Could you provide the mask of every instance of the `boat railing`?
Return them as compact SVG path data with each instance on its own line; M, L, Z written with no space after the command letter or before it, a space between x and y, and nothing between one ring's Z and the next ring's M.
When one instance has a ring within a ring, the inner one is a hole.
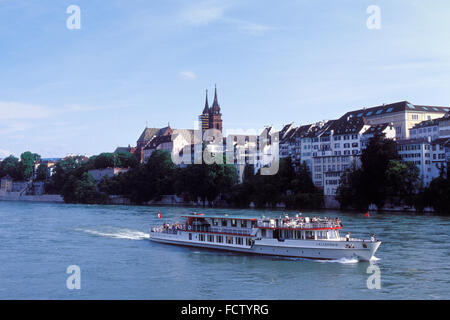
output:
M259 227L268 228L273 228L304 229L328 228L333 228L341 226L335 222L328 221L314 222L299 222L295 221L297 222L284 223L276 225L277 224L267 222L259 223L258 225Z
M242 229L230 228L221 227L201 226L192 226L186 230L184 231L202 232L206 232L223 233L241 235L250 235L251 231L251 230Z

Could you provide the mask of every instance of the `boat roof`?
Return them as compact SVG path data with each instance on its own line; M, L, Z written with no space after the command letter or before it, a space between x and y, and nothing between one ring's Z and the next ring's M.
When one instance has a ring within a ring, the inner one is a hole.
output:
M207 215L199 213L195 214L194 212L194 214L184 215L181 217L186 218L206 218L225 219L245 220L255 220L255 221L259 218L254 217L233 215Z

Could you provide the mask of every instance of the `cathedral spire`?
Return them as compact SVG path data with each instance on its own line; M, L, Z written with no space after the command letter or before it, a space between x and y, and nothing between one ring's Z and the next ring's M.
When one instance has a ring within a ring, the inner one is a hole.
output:
M218 112L220 111L220 107L218 102L217 93L217 87L215 84L215 88L214 99L212 107L212 111L218 111Z
M203 111L203 114L205 114L209 113L209 109L208 96L208 90L206 89L205 107Z

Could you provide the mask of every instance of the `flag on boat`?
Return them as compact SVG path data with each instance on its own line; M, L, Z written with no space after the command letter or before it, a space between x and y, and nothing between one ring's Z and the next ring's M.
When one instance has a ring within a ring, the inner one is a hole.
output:
M161 211L159 209L158 214L158 218L161 219L162 217Z
M365 215L365 217L370 217L370 216L369 212L366 212Z

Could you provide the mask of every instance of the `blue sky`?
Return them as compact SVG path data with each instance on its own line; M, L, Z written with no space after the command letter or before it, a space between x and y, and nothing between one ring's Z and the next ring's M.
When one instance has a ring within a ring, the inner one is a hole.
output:
M192 128L204 104L204 90L209 88L211 95L216 82L223 115L224 129L258 130L269 123L279 127L285 123L302 124L339 117L348 110L404 100L417 104L450 106L450 2L446 0L331 1L200 0L196 1L96 0L0 0L0 158L12 153L17 156L26 149L46 157L63 156L70 152L91 155L113 150L118 146L134 145L145 126L160 127L170 124L173 128ZM67 7L74 4L81 8L81 30L66 29ZM366 25L368 5L378 5L381 10L381 30L369 30Z

